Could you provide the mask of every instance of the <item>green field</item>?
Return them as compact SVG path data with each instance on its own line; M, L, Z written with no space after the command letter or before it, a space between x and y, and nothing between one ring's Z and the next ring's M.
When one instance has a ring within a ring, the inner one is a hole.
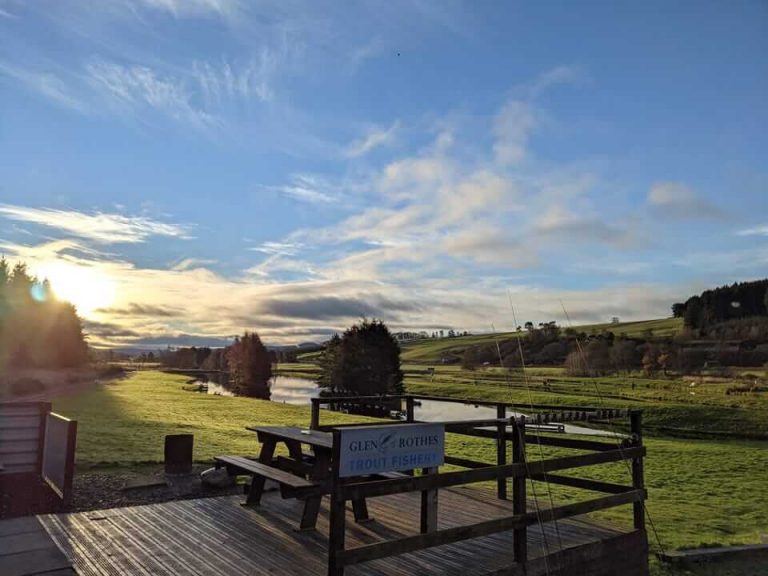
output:
M150 371L133 372L125 379L99 385L89 391L56 399L53 406L56 411L79 420L78 469L163 461L163 435L183 432L195 434L195 460L204 462L221 453L257 454L258 446L255 436L243 429L246 425L258 423L306 426L309 421L309 408L253 399L206 395L183 390L186 377ZM768 446L765 442L726 440L685 440L649 437L647 441L646 482L649 492L648 507L662 542L668 548L759 542L760 534L768 531L768 483L764 480L768 466ZM449 434L446 450L451 454L491 462L495 453L491 441ZM446 386L452 393L491 399L509 399L509 391L494 386L454 385ZM591 477L616 482L629 483L629 472L623 465L594 467ZM564 489L552 490L552 497L559 501L568 501L586 494ZM323 422L339 422L361 419L323 411ZM630 511L612 510L602 514L606 519L628 521ZM543 506L548 505L549 492L539 483L538 493ZM545 457L564 453L550 448L541 454ZM529 458L540 458L538 450L531 448ZM413 378L409 378L409 387L420 388ZM660 575L662 568L653 568Z

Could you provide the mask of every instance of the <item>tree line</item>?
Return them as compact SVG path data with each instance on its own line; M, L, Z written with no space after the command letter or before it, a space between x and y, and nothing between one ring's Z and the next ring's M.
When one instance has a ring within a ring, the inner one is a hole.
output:
M324 394L337 395L366 395L400 394L404 391L400 357L400 348L396 338L382 321L363 319L360 323L353 325L340 335L336 335L327 342L319 357L320 373L318 384ZM157 358L166 367L180 369L193 369L228 372L229 385L237 394L268 398L270 381L274 373L273 365L278 362L295 361L296 350L267 350L255 332L246 332L243 336L236 338L233 344L225 348L190 347L159 351Z
M61 368L81 366L88 361L88 350L81 322L73 305L56 298L47 279L40 280L29 273L25 263L20 262L11 268L4 256L0 261L0 373L15 369L36 368Z
M741 319L719 324L715 329L720 336L751 335L753 339L703 341L692 336L690 332L684 332L674 337L656 337L651 333L638 337L630 337L624 334L617 335L610 331L589 334L569 328L563 330L553 322L541 323L538 328L530 326L524 336L501 340L497 343L472 346L464 350L462 356L446 355L443 359L444 363L460 362L464 369L473 370L481 365L499 365L513 370L522 368L523 364L543 366L564 366L568 374L578 376L595 376L641 370L648 376L673 372L684 374L696 373L708 366L729 366L760 367L768 363L768 321Z
M266 348L257 333L247 331L241 336L236 337L232 344L224 348L194 347L184 347L176 349L168 349L158 352L157 358L164 367L186 370L201 370L224 373L229 387L237 394L265 399L269 399L270 395L269 387L273 372L272 365L279 360L280 353L271 352Z

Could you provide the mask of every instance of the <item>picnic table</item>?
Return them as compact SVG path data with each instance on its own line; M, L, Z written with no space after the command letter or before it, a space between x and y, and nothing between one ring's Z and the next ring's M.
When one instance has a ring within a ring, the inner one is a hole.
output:
M285 426L249 426L245 429L256 433L262 446L257 461L237 456L219 456L215 458L217 465L224 465L230 470L241 470L252 475L252 480L245 504L253 507L260 503L266 479L275 480L280 486L283 498L296 498L304 500L304 508L300 524L300 530L310 530L315 528L323 495L330 493L333 438L332 433ZM366 502L362 499L352 501L354 515L357 522L369 520ZM288 458L281 456L274 457L278 443L284 443L289 453ZM305 454L303 446L309 447L310 452Z

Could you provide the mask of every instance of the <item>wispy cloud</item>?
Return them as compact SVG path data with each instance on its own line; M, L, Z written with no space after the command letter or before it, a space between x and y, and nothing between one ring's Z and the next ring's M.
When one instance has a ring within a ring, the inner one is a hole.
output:
M273 98L273 83L277 65L277 59L274 53L266 48L262 48L258 55L253 57L244 67L224 62L218 64L209 62L194 62L193 67L193 77L197 82L204 98L209 106L218 106L228 99L232 100L239 99L245 101L256 99L260 101L266 101Z
M513 91L516 96L508 100L497 114L494 120L493 130L495 138L494 151L496 161L502 165L510 165L517 164L524 160L528 154L529 140L531 135L540 124L535 104L536 99L544 92L554 86L560 84L573 82L581 77L581 73L577 68L561 66L542 73L530 83L519 86Z
M195 258L185 258L172 264L171 270L178 271L183 271L203 268L207 266L215 264L216 260Z
M351 143L347 149L347 155L351 157L357 157L362 156L379 147L391 144L394 140L400 128L400 121L395 121L392 125L386 128L375 128L371 130L363 137Z
M91 214L78 211L28 207L0 204L0 214L8 219L33 223L57 229L79 237L106 244L119 243L142 243L152 236L162 236L186 239L190 237L188 227L158 221L147 217L95 212Z
M302 202L314 204L325 204L338 202L339 198L338 192L333 190L330 183L325 179L316 175L304 174L300 174L293 177L291 183L277 188L280 193L292 199Z
M60 75L51 71L36 71L31 69L12 66L6 63L0 62L0 76L5 76L19 83L26 89L46 98L58 105L77 112L86 113L88 109L85 103L77 96L68 83L64 81Z
M745 229L737 232L737 235L742 236L768 236L768 224L763 225Z
M283 242L267 241L255 247L251 248L251 250L271 255L278 255L291 256L295 255L302 246L302 244L293 242Z
M167 12L178 18L185 17L207 15L211 14L216 15L230 17L236 16L241 9L241 3L237 0L136 0L135 3L149 8Z
M113 62L97 61L86 65L87 79L92 86L100 91L118 107L133 111L140 111L147 108L156 110L173 118L178 121L190 123L199 128L208 128L218 123L212 115L193 104L191 95L185 84L177 78L161 75L149 67L143 66L124 66Z

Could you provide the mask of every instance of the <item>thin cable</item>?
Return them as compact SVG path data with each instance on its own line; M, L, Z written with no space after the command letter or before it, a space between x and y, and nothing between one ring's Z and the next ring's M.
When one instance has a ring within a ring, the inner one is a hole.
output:
M526 386L530 408L532 413L534 412L534 405L524 357L520 335L518 335L517 340L519 355L520 353L521 366L523 373L523 378ZM551 511L555 508L554 500L546 471L543 472L544 482L547 490ZM559 528L559 524L556 518L553 520L558 541L559 549L561 552L563 548L561 534ZM540 459L544 461L544 455L540 435L536 434L537 443ZM513 318L514 325L517 326L516 312L511 299L511 294L508 293L509 302ZM534 482L531 478L531 485L533 486Z
M641 501L644 512L648 520L657 543L662 554L665 554L665 550L657 531L652 517L644 499ZM624 458L624 451L621 440L620 435L614 430L617 447L628 470L631 477L632 471L632 467L628 459ZM578 337L576 334L575 340L578 352L585 368L588 370L587 359ZM593 378L590 378L596 391L601 408L605 406L603 399L597 380ZM561 306L565 315L569 327L573 327L571 320L562 300L560 300ZM612 426L610 411L607 411L607 418L609 426Z
M531 478L531 485L534 507L537 519L542 535L542 548L545 567L545 573L549 576L549 567L548 558L550 550L546 533L543 527L541 512L535 487ZM500 367L504 368L500 347L495 328L491 323L492 332L496 345L499 358ZM516 419L514 428L517 432L518 436L522 435L524 440L525 429L521 428ZM525 467L527 476L531 476L527 458L523 452L523 463ZM517 405L512 402L513 409ZM518 438L519 443L522 438Z

